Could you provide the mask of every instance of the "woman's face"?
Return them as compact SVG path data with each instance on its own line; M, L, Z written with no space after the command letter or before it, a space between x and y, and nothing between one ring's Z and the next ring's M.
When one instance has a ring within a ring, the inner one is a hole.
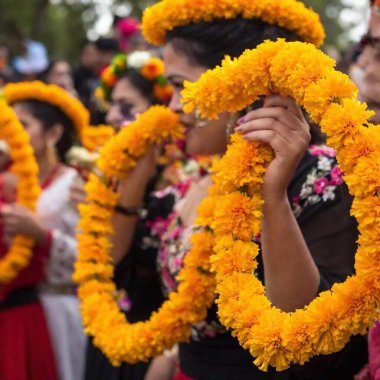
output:
M180 115L181 121L186 126L186 149L188 153L196 155L208 155L221 154L225 151L227 143L226 126L229 123L230 115L226 113L220 115L219 120L207 122L206 126L201 128L197 125L195 113L187 114L183 113L183 105L181 99L181 92L183 88L183 84L185 80L193 82L199 79L200 75L205 72L207 68L195 65L189 61L187 57L181 54L174 49L170 42L165 48L164 54L165 70L165 74L168 80L173 87L174 91L170 104L171 109Z
M26 131L30 137L30 142L33 148L36 158L42 157L47 151L49 140L47 135L44 131L43 126L40 120L36 119L31 113L27 107L21 103L19 104L14 104L13 108L19 120L24 127Z
M357 85L359 89L359 98L368 104L369 108L375 111L376 115L372 121L378 123L380 122L380 15L373 12L370 20L369 35L372 40L372 43L368 43L364 48L362 53L358 59L357 64L355 67L356 73L360 74L354 77L354 81Z
M141 94L141 92L132 84L128 78L121 78L116 84L112 92L111 99L111 106L106 116L106 120L108 124L113 126L115 130L119 130L123 126L131 122L140 114L146 111L151 106L151 102Z
M55 64L51 70L48 75L47 80L50 83L55 84L67 90L69 90L73 87L73 83L72 72L70 67L68 63L63 61L60 61Z

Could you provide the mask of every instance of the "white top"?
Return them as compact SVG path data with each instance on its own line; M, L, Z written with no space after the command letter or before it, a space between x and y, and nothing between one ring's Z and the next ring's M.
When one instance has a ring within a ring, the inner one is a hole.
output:
M66 168L64 173L42 192L37 205L37 212L43 225L52 230L52 244L46 270L46 283L53 285L73 285L72 275L74 268L74 264L77 257L77 242L75 236L76 232L76 228L79 218L77 211L70 202L70 187L78 173L73 168Z

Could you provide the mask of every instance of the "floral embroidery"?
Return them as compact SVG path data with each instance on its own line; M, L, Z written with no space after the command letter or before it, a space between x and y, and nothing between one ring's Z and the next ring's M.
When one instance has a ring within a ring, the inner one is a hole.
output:
M325 202L335 200L337 187L343 183L343 174L337 164L335 151L331 147L312 145L309 150L310 155L318 158L317 164L307 176L306 180L301 189L300 194L292 198L292 205L293 211L296 217L299 217L305 207L315 205L322 201Z

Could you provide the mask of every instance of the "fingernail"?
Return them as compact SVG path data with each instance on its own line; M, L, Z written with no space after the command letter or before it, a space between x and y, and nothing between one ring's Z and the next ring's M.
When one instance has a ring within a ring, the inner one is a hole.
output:
M238 119L237 124L240 125L245 123L245 117L241 117L243 118Z

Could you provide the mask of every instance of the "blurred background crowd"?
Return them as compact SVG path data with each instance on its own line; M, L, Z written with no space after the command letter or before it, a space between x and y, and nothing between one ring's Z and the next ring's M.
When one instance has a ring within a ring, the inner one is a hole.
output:
M79 98L92 111L92 122L96 124L104 122L104 116L98 110L93 97L101 72L118 52L130 53L136 50L147 50L153 49L143 39L139 30L139 20L144 9L154 1L131 0L127 1L113 0L49 0L2 0L0 4L0 87L9 82L37 79L57 84ZM346 71L351 62L356 59L360 36L365 32L369 9L367 1L336 0L332 1L306 0L306 4L312 6L321 16L327 32L327 37L324 50L339 61L342 69Z

